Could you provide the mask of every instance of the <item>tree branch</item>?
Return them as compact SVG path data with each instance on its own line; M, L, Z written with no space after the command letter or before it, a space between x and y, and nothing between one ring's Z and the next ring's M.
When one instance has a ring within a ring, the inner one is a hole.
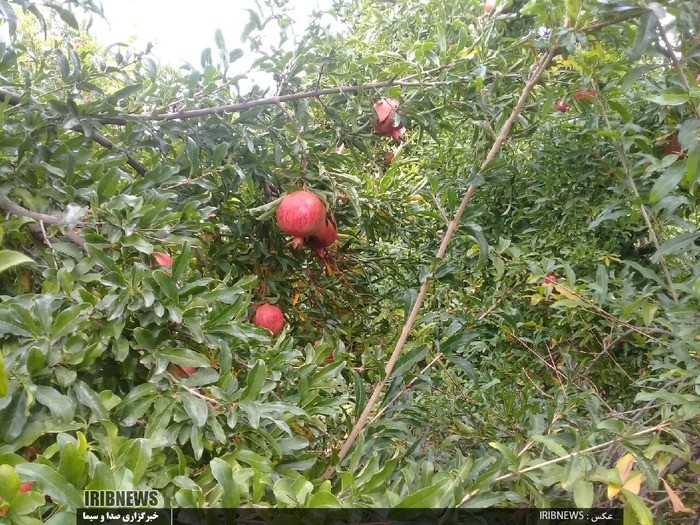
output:
M639 8L613 18L607 21L596 24L588 27L582 28L579 32L585 34L589 34L597 31L606 27L637 18L650 10L643 8Z
M12 214L22 217L28 217L43 223L51 224L61 226L66 226L64 219L60 216L40 213L29 210L11 201L5 197L0 196L0 208L6 212ZM69 231L64 234L68 239L82 248L84 248L85 242L83 238L77 233L73 231ZM29 228L36 235L41 237L44 242L49 242L42 228L38 225L30 225Z
M390 80L359 85L341 86L266 98L239 103L225 105L186 111L157 114L146 113L137 115L128 115L132 118L138 118L148 121L158 121L181 120L203 116L216 115L241 111L268 105L279 105L285 102L345 93L354 93L363 90L376 90L391 86L408 87L433 87L449 85L454 82L443 81L429 82L409 82L401 80ZM94 116L93 118L102 124L118 125L122 126L130 122L127 118Z
M70 130L81 134L92 140L108 150L112 150L115 148L115 144L105 137L94 130L91 130L89 136L81 125L76 125L69 128ZM0 88L0 101L7 101L12 106L22 106L21 97L6 90ZM133 168L138 174L143 175L147 172L147 169L133 157L129 153L122 151L122 153L126 156L127 164Z
M388 380L401 353L419 313L431 284L428 278L422 285L412 310L402 329L400 336L385 368L385 375L376 385L373 392L362 413L338 452L338 464L342 463L357 438L364 427ZM503 126L486 158L479 169L481 174L495 157L498 151L507 137L513 123L521 112L530 93L544 71L557 51L556 48L551 48L540 59L532 71L531 75L508 119ZM435 258L442 258L445 254L450 241L460 222L462 216L477 187L472 185L467 190L453 219L449 224ZM336 471L335 466L330 466L323 474L324 479L330 478Z

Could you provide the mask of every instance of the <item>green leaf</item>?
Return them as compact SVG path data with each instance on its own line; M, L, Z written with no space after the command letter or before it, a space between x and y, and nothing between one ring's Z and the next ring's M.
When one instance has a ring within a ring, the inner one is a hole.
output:
M685 166L681 163L674 163L666 169L656 181L650 193L649 199L653 204L659 201L664 197L677 188L685 173Z
M26 264L33 264L34 262L32 259L26 256L21 253L9 250L0 250L0 273L10 268L21 265Z
M25 391L20 388L15 391L9 404L4 409L0 411L0 421L2 421L2 425L0 425L0 443L5 442L10 442L17 438L23 431L27 423L28 416L26 413L27 397Z
M16 31L17 23L17 18L14 10L10 4L5 0L0 0L0 13L2 16L3 21L8 23L10 36L13 37Z
M19 474L30 478L37 482L41 492L51 497L56 503L65 505L72 510L76 509L83 506L82 494L61 475L53 468L43 464L33 463L26 463L19 465L15 468Z
M212 474L222 489L223 493L223 499L220 505L225 508L238 508L240 505L240 492L237 484L234 479L231 466L220 458L214 458L210 463Z
M690 232L681 234L664 242L651 258L651 262L657 263L661 257L668 254L677 254L684 253L689 248L696 249L695 242L700 236L700 232Z
M401 376L410 369L417 363L424 359L427 356L429 349L428 345L420 345L420 346L413 348L408 352L404 354L397 360L395 369L392 373L392 377Z
M193 173L198 173L200 169L200 165L199 148L196 142L192 138L188 136L186 144L186 151L189 162L191 167L190 172Z
M75 332L78 324L76 320L83 311L90 308L90 304L85 303L72 306L58 314L55 319L52 326L51 335L52 340L54 341L70 333Z
M210 360L204 355L186 348L176 348L172 349L164 349L159 351L159 354L167 358L172 363L179 365L183 365L197 367L207 367L211 366Z
M653 70L657 66L651 65L641 65L633 68L628 71L624 76L621 81L620 90L623 92L627 92L637 80L638 80L644 75Z
M141 327L136 327L133 332L133 335L136 342L142 349L149 351L154 351L157 346L157 340L153 330Z
M395 507L399 509L414 508L422 509L442 507L446 496L450 492L452 487L449 483L441 482L419 490L402 499Z
M11 465L0 464L0 497L6 500L15 495L20 490L21 482L19 475Z
M272 472L273 466L268 458L255 453L249 450L239 449L234 454L234 458L249 465L258 471L263 473Z
M86 242L85 247L92 260L93 259L106 270L113 272L123 277L121 270L113 258L107 255L103 250L92 244Z
M308 502L308 507L313 509L320 508L341 508L342 506L340 502L337 497L330 492L325 491L321 491L316 493L312 495Z
M224 56L227 52L227 50L223 33L219 27L215 31L214 38L216 45Z
M573 493L575 505L579 508L592 508L594 497L594 487L592 483L584 480L577 480L573 486Z
M560 457L566 456L568 453L561 444L556 441L556 439L550 436L537 435L530 438L534 441L542 444L548 449Z
M688 102L689 98L687 94L669 93L665 93L660 95L652 97L647 98L647 100L655 104L659 105L670 106L674 106L681 105Z
M72 28L76 30L81 30L77 20L71 11L62 7L59 5L49 3L47 6L56 11L62 20L68 25Z
M140 481L147 470L151 460L152 454L152 447L148 439L139 438L130 440L123 444L119 451L119 464L130 470L133 474L133 481L135 485Z
M185 273L185 271L189 268L191 253L191 248L189 243L185 242L179 255L174 258L172 266L172 273L171 280L176 283Z
M187 392L182 392L180 396L185 410L196 427L201 428L205 426L209 415L209 410L206 401Z
M116 105L117 102L134 94L140 93L143 89L143 85L141 83L137 83L125 87L117 91L111 95L106 99L107 103L111 105Z
M236 48L229 53L229 62L232 63L236 61L244 56L244 52L241 48Z
M240 399L242 401L255 398L259 395L266 380L267 370L264 360L259 359L248 374L246 381L246 387L242 393Z
M365 389L364 382L361 375L355 370L351 370L353 378L353 382L354 386L353 390L355 398L355 419L359 418L360 415L364 409L367 401L367 395Z
M628 490L623 488L621 491L631 508L634 512L641 525L654 525L653 515L642 499L638 496ZM628 510L626 507L625 512L626 514Z
M656 37L656 28L658 20L654 13L650 11L648 11L639 18L637 30L632 49L628 54L632 60L638 60L646 51L651 43Z
M76 487L80 485L82 477L86 469L86 464L76 445L68 441L61 450L58 472L69 482Z
M0 351L0 398L7 396L9 387L8 378L5 367L3 357Z
M108 419L108 413L96 392L85 383L79 380L73 384L73 390L78 401L83 405L90 409L95 417L98 419Z
M55 388L41 385L37 385L34 394L37 401L49 409L53 417L55 417L59 423L65 423L71 421L74 416L76 408L76 404L73 399L59 392Z
M161 270L154 270L153 276L160 289L173 304L177 305L179 302L179 293L175 281L167 274Z

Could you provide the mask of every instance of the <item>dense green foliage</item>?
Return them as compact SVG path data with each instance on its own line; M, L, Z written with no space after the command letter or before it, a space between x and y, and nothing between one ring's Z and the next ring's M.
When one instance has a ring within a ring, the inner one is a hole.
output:
M200 65L173 70L145 51L119 45L104 50L84 29L87 17L101 14L90 0L39 5L28 0L0 0L0 24L11 36L0 48L0 207L3 211L0 293L0 524L71 523L83 489L156 489L164 506L626 506L626 523L670 523L700 509L700 366L700 245L698 198L700 147L700 9L692 0L645 5L624 1L542 0L499 2L490 14L477 1L338 2L334 15L346 28L338 34L316 21L297 42L288 42L284 6L271 1L251 17L238 49L216 32L217 48L204 50ZM290 248L273 215L283 193L303 187L318 193L338 222L340 237L326 259ZM337 452L366 405L426 279L431 289L371 419L344 459ZM397 97L407 139L399 146L372 131L373 103L381 97ZM254 303L279 303L288 325L278 338L251 323ZM498 152L492 148L542 56L554 51ZM448 225L469 187L476 188L444 257L435 257ZM255 68L245 74L236 62L252 54ZM261 31L277 24L280 41L262 38ZM275 88L246 87L270 77ZM32 490L19 495L20 481L33 481Z

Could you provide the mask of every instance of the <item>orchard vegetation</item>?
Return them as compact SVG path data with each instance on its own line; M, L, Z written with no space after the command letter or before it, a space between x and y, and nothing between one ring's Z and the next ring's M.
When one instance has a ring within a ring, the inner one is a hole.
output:
M320 16L293 42L285 2L268 0L253 10L239 42L227 41L219 30L197 64L165 66L147 49L101 45L88 31L90 17L104 16L97 0L0 0L0 29L10 36L0 46L0 524L72 524L84 489L155 489L163 506L390 507L621 507L627 524L679 523L700 513L700 198L700 5L697 1L573 0L338 0L332 13L343 29L331 30ZM278 209L285 196L303 189L316 197L309 230L297 228L307 215Z

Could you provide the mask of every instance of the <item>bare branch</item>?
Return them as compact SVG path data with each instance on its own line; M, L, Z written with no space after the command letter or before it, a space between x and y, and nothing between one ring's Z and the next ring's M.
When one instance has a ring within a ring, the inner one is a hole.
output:
M8 213L23 217L28 217L38 221L41 225L32 224L28 226L32 232L41 238L44 242L50 246L49 240L43 227L43 223L61 226L67 226L62 216L39 213L29 210L11 201L5 197L0 196L0 208ZM64 234L68 239L82 248L84 248L85 242L83 238L77 233L73 231L69 231Z
M408 82L400 80L390 80L360 85L344 86L335 87L271 97L239 103L225 105L186 111L157 114L146 113L137 115L129 115L129 117L135 117L148 121L161 121L178 120L243 111L257 107L272 105L279 105L285 102L346 93L355 93L361 90L376 90L391 86L410 87L435 87L448 85L452 83L447 81L425 82ZM130 121L125 118L93 116L93 118L102 124L125 125Z

